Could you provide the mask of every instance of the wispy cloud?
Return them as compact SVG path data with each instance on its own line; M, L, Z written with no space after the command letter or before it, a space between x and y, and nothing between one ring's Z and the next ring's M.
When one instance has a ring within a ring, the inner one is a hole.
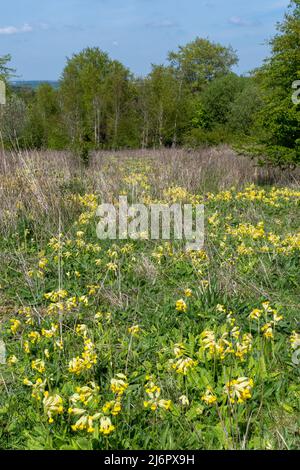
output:
M31 26L27 23L26 23L22 25L24 26L19 27L13 26L0 27L0 35L12 35L21 33L25 33L32 32L33 30L32 26Z
M235 26L244 27L259 26L261 22L257 21L249 21L244 19L239 16L233 16L228 19L228 23Z

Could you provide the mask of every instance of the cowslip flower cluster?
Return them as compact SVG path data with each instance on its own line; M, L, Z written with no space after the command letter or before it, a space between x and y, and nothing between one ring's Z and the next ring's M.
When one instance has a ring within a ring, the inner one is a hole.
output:
M37 360L33 360L31 364L32 369L35 370L41 374L45 372L46 368L45 367L45 362L41 359L35 359Z
M53 416L60 415L62 414L64 410L63 405L63 400L61 396L57 394L51 396L47 390L45 393L44 391L44 397L43 401L44 411L48 418L48 421L50 424L54 422Z
M71 416L74 416L79 417L76 422L76 423L71 426L71 428L74 432L78 431L82 431L86 430L88 433L92 433L95 431L94 422L94 421L98 420L101 416L101 413L97 413L93 415L89 415L85 409L77 408L70 408L69 407L68 412Z
M15 319L11 319L10 322L11 322L11 326L10 328L12 333L15 335L21 327L21 322L19 320Z
M290 341L292 349L295 351L299 349L300 349L300 334L295 331L293 331L290 337Z
M76 388L76 392L70 398L70 406L68 410L69 415L79 417L75 423L71 427L73 431L81 431L85 430L89 433L93 433L95 430L93 423L101 417L101 413L93 413L93 409L98 406L99 400L99 392L100 388L94 382L90 382L88 386L78 387ZM88 409L82 407L90 407Z
M179 312L183 312L183 313L187 312L187 306L186 302L182 299L179 299L176 303L176 310Z
M43 381L41 378L38 378L35 383L31 381L27 378L26 377L23 381L23 384L27 386L32 387L32 392L31 396L38 401L41 401L42 395L43 395L46 384L46 380Z
M124 393L128 387L129 385L127 381L127 377L123 374L120 373L116 375L116 378L111 379L111 385L110 387L112 392L116 394L117 396L121 397Z
M198 364L198 362L189 357L180 357L173 365L172 363L172 367L176 372L177 373L185 376L189 373L188 372L195 368Z
M145 391L148 396L149 399L144 401L144 406L147 410L149 408L153 411L155 411L160 408L162 409L169 410L171 405L171 400L160 399L161 392L161 388L154 383L153 381L149 381L145 386Z
M203 396L202 395L201 400L207 404L208 405L212 405L216 403L217 402L217 398L213 391L211 387L208 387L205 392Z
M228 397L231 403L234 404L234 403L243 404L247 400L251 398L251 391L253 387L253 380L246 377L242 377L235 379L228 382L227 383L224 388L224 392Z
M95 346L91 339L87 335L87 329L86 325L77 325L76 331L79 335L83 337L84 343L84 350L81 355L81 357L78 356L70 360L68 367L69 372L74 374L79 375L86 370L90 370L97 362L97 355L95 350Z
M102 417L100 420L100 425L99 429L100 433L101 433L106 436L110 434L115 430L115 426L112 423L110 418L108 417Z
M141 330L139 325L133 325L133 326L128 328L128 332L133 336L138 336L138 334L139 334Z

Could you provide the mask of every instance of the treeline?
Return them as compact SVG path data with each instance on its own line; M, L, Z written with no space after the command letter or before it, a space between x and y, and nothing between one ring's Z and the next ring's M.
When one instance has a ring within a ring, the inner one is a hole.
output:
M231 71L239 61L234 49L199 38L167 55L167 65L153 65L149 75L138 79L121 63L112 59L104 52L97 48L88 48L68 59L57 90L47 84L40 85L37 90L10 88L7 105L1 111L1 134L6 146L58 149L70 148L79 153L84 160L91 149L146 148L150 147L215 145L222 143L246 144L252 153L263 155L265 160L277 164L292 164L300 161L300 106L292 101L292 84L300 79L300 0L292 0L283 22L278 27L278 33L271 41L272 55L261 68L255 71L248 77L241 77ZM9 56L0 58L0 76L7 79L12 72L7 65Z

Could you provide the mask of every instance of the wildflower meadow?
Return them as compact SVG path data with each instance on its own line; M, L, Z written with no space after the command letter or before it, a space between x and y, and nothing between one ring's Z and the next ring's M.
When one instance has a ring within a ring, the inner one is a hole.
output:
M299 205L300 197L299 178L257 168L252 162L224 147L189 153L181 150L94 153L89 169L75 164L68 153L32 153L6 154L0 186L1 233L0 294L0 448L5 449L106 449L227 449L296 449L300 443L299 425L300 399L299 255L300 247ZM120 195L126 195L131 203L156 204L188 203L193 205L203 204L205 209L205 242L200 250L187 250L183 240L154 240L146 233L133 240L99 240L96 231L98 205L104 202L117 203Z

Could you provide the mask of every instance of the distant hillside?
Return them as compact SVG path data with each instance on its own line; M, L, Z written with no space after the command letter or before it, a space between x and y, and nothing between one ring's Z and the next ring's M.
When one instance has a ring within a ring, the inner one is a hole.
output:
M12 85L15 87L22 88L26 88L35 89L42 84L46 83L51 85L54 88L58 88L59 84L59 82L58 81L44 80L20 81L22 80L18 81L12 81Z

